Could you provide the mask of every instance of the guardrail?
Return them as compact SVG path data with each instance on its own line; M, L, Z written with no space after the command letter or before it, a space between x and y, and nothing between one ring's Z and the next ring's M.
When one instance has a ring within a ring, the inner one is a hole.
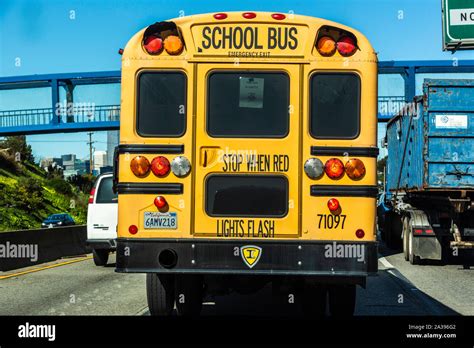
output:
M86 225L73 226L28 230L5 232L0 232L0 271L6 271L30 266L56 260L62 257L69 256L81 255L92 252L86 246L87 232Z

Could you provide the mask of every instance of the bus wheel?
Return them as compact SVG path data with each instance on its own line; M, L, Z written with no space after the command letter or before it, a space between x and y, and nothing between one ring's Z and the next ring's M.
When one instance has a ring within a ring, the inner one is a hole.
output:
M107 250L99 250L93 249L93 259L96 266L104 266L106 265L108 261L109 253Z
M203 281L201 275L191 275L187 274L177 276L176 281L175 294L176 304L178 315L187 316L198 316L201 311L204 292L203 289Z
M307 284L303 285L302 293L301 308L304 315L310 317L324 317L326 313L327 293L327 288L321 285Z
M160 275L153 273L148 273L146 281L147 297L148 306L150 311L150 315L155 315L166 316L171 315L174 308L174 280L172 275Z
M331 286L328 291L329 299L329 310L332 316L337 317L348 317L353 315L354 313L356 301L356 285L350 284L348 285L339 285Z

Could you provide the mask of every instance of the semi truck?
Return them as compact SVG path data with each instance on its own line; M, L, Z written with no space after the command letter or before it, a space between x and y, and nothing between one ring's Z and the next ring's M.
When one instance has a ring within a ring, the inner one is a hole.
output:
M443 260L451 255L460 257L466 269L471 265L474 246L474 80L452 79L425 79L423 85L423 95L415 97L413 103L407 104L396 116L389 120L383 146L387 148L388 154L385 171L385 191L379 204L385 209L378 209L385 216L379 216L381 236L389 248L403 248L404 258L412 264L422 263L426 260Z

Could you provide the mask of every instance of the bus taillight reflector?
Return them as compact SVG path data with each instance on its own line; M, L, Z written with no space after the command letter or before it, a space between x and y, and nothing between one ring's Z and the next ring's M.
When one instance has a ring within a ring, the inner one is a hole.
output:
M344 165L341 160L340 160L336 158L331 158L326 162L325 167L325 171L328 177L332 179L338 179L342 177L344 173Z
M340 209L340 205L339 201L335 198L332 198L328 200L327 205L330 211L332 212L336 212Z
M350 178L354 180L359 180L365 176L366 170L364 163L361 160L357 159L351 159L346 163L345 167L345 171L346 173L349 177Z
M337 45L337 49L340 54L345 57L347 57L353 55L357 49L357 45L354 39L348 36L343 36L338 40Z
M358 229L355 234L356 234L356 237L360 239L361 239L365 236L365 232L362 229Z
M154 203L155 205L158 209L162 209L166 207L167 205L167 203L166 199L162 196L158 196L154 199Z
M128 231L129 229L129 233L133 235L137 233L138 231L138 227L135 225L130 225Z
M225 13L215 13L213 17L218 20L222 20L227 18L227 14Z
M151 169L154 174L159 177L162 177L167 175L170 171L170 163L166 157L162 156L158 156L153 159L151 165Z
M319 53L323 56L333 56L336 50L336 43L331 37L327 36L322 36L318 41L316 46Z
M167 53L171 55L177 55L181 53L184 47L182 40L177 36L175 35L168 35L164 41L164 47Z
M144 47L149 54L156 55L160 53L163 49L163 42L161 38L155 35L150 35L152 36L147 37L144 43Z
M283 14L279 13L275 13L271 15L272 18L276 20L282 20L286 18L287 17Z
M149 173L150 169L150 163L146 157L142 156L136 156L131 160L130 167L133 173L138 177L143 177L147 175Z
M256 13L252 12L246 12L242 14L243 17L247 19L252 19L256 17Z

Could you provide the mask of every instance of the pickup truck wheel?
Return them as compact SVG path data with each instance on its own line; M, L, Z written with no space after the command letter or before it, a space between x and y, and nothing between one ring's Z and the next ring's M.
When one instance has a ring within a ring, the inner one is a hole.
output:
M176 304L178 315L185 316L197 316L201 313L204 290L203 292L203 281L201 276L197 275L181 275L176 278L175 294Z
M326 313L327 295L327 289L324 285L305 284L302 290L301 309L304 315L310 317L324 317Z
M347 285L339 285L331 286L328 291L329 299L329 310L332 316L337 317L348 317L353 316L355 308L356 300L356 285L349 284Z
M146 280L147 300L149 309L151 315L170 316L174 308L174 302L175 298L174 293L174 280L172 275L159 275L155 273L148 273Z
M101 250L93 249L93 259L96 266L104 266L106 265L108 261L109 253L107 250Z

